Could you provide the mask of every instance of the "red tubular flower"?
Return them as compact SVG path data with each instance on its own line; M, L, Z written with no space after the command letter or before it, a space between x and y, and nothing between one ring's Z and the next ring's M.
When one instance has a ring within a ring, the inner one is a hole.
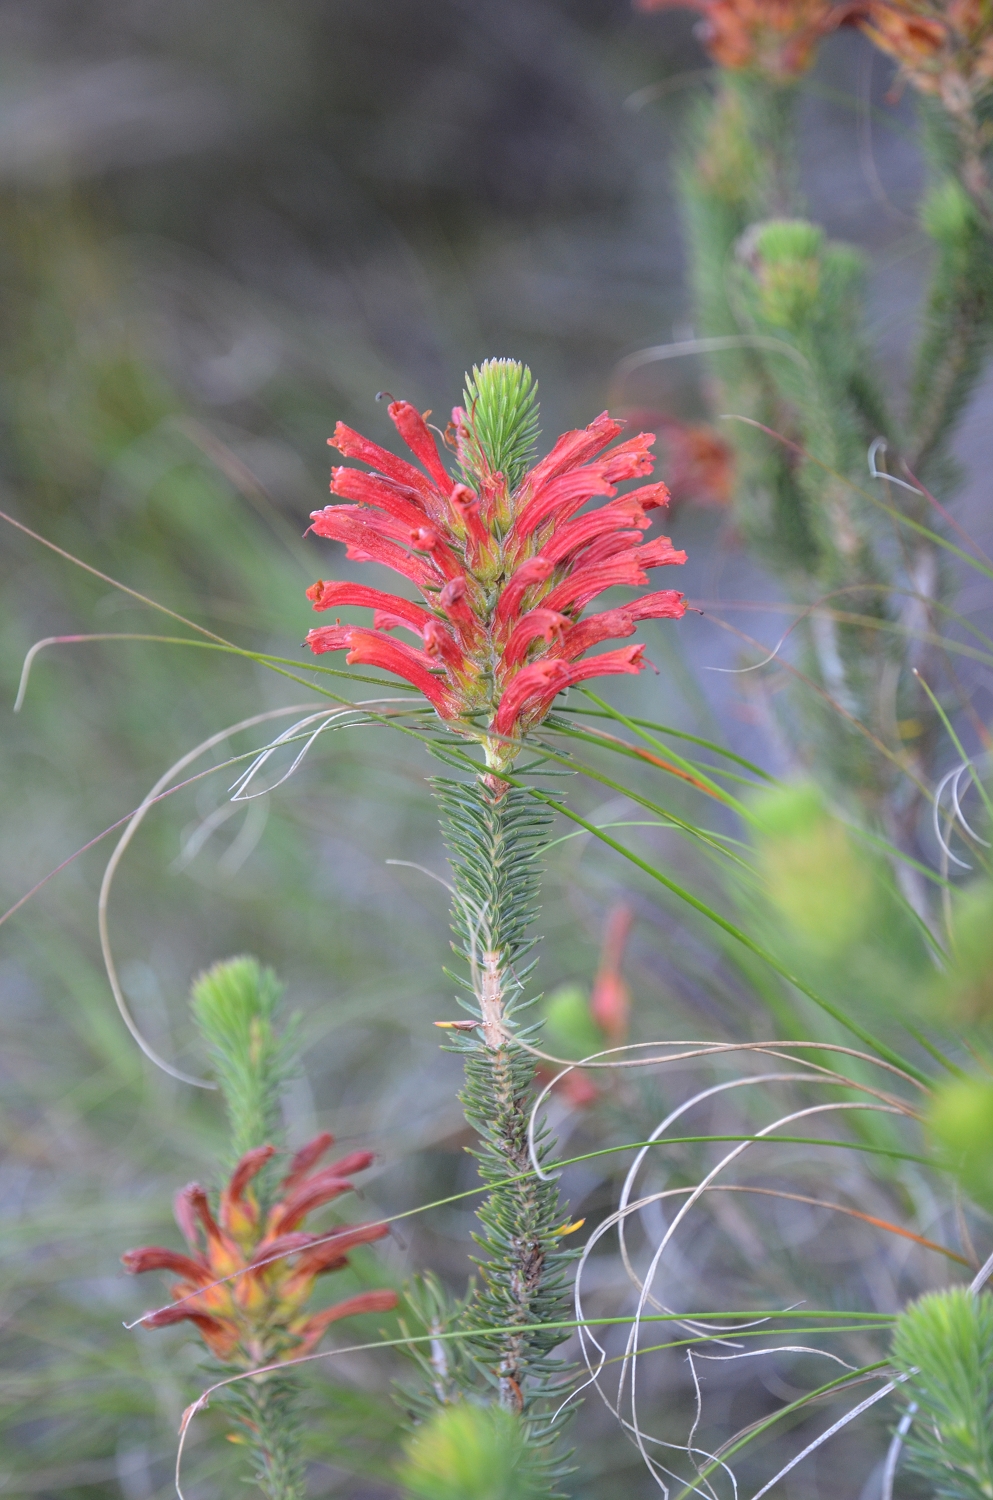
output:
M306 642L315 653L347 650L347 662L379 667L401 676L421 691L449 727L484 744L490 769L507 769L524 735L546 716L557 693L592 676L641 671L643 648L635 645L583 660L584 653L607 638L630 635L640 619L682 617L686 603L677 591L661 591L582 621L584 608L610 587L646 588L647 570L686 561L665 536L646 542L650 511L668 503L667 487L657 481L618 497L617 485L651 473L653 434L643 432L607 451L624 426L603 413L586 428L565 434L532 469L508 479L486 453L487 429L477 406L454 409L448 434L463 473L458 480L448 474L431 429L409 402L393 401L388 413L424 472L339 423L332 442L344 455L369 463L374 473L335 467L331 491L350 502L313 513L313 532L346 543L349 558L384 563L416 586L424 603L354 583L317 582L307 593L317 610L356 605L374 609L373 628L337 623L310 631ZM423 645L413 647L390 637L397 625L413 632ZM520 367L492 361L476 374L478 383L492 370L520 372Z
M204 1190L194 1183L177 1196L176 1218L191 1250L189 1255L152 1245L126 1252L121 1261L132 1274L165 1269L182 1278L170 1288L175 1304L146 1314L141 1323L150 1329L190 1320L216 1358L246 1368L300 1355L312 1348L331 1321L365 1312L384 1312L396 1305L396 1293L388 1289L367 1291L310 1316L303 1310L317 1276L343 1268L353 1247L379 1240L388 1232L386 1224L344 1225L323 1236L297 1230L305 1215L353 1187L347 1175L368 1168L373 1153L354 1152L316 1174L312 1169L334 1141L326 1132L298 1150L280 1186L280 1196L263 1216L251 1184L275 1150L270 1145L254 1149L241 1158L220 1196L218 1220L213 1216Z

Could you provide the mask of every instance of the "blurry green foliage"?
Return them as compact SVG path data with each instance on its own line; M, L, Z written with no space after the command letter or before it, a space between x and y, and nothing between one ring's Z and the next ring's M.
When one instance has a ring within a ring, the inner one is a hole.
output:
M993 1078L970 1077L953 1079L937 1087L928 1111L928 1124L932 1135L951 1169L955 1172L967 1194L988 1211L993 1210Z
M932 239L959 251L980 228L974 204L956 177L948 177L932 183L922 199L919 214L921 226Z
M850 831L828 811L821 789L809 781L760 794L751 805L759 861L768 900L798 944L820 957L838 956L875 926L881 899L880 884L883 863L860 848Z
M929 992L935 1017L939 1024L950 1025L989 1023L993 1018L993 882L982 876L954 893L950 906L948 962L942 973L934 979Z
M398 1473L404 1489L417 1500L542 1500L552 1494L541 1456L529 1446L526 1425L513 1413L496 1405L483 1407L467 1402L441 1407L429 1420L415 1430L406 1446L406 1458Z
M605 1043L604 1037L591 1016L589 991L577 983L569 983L556 988L546 999L544 1009L545 1019L539 1041L542 1050L565 1060L573 1060L588 1056L603 1050Z
M759 884L757 892L747 899L749 913L762 924L769 944L818 989L842 1000L849 1010L871 1010L893 1022L919 1008L921 987L934 973L921 927L899 890L890 863L830 810L823 792L814 782L800 782L769 790L755 796L749 808Z

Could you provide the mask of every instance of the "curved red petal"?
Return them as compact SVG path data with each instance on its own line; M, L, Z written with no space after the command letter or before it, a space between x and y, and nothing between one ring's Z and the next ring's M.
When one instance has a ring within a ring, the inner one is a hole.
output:
M327 441L345 456L359 459L389 478L409 487L426 498L432 498L436 492L435 488L425 476L411 464L370 441L343 423L338 422L333 437Z
M315 610L324 610L336 607L365 607L381 611L399 619L421 634L426 624L434 618L424 607L401 597L371 587L345 582L321 581L307 590L307 597L311 599Z
M196 1183L191 1183L178 1194L175 1203L177 1220L183 1214L180 1225L185 1230L185 1224L190 1223L193 1227L193 1235L188 1237L191 1244L196 1242L196 1220L202 1225L209 1240L223 1241L222 1233L210 1209L208 1197L202 1186Z
M685 597L677 591L660 591L652 594L644 595L628 604L590 616L574 625L566 632L563 642L563 656L571 662L605 639L627 636L633 633L638 621L653 618L681 618L686 612Z
M316 513L312 528L317 534L346 543L348 556L354 560L379 562L411 580L419 588L437 581L437 574L434 568L422 558L413 556L383 534L384 526L391 524L386 520L379 526L357 518L351 507L332 507Z
M623 429L624 423L611 418L605 410L584 429L573 430L560 436L547 456L534 467L524 482L530 484L531 493L551 479L585 463L602 451Z
M561 689L568 685L570 669L568 664L560 659L538 661L526 666L513 678L501 697L492 726L498 734L512 738L517 734L521 720L534 714L551 701Z
M427 514L423 497L406 486L398 486L390 481L350 467L340 466L332 469L331 492L344 498L381 510L408 526L415 526L423 521Z
M323 1172L299 1185L293 1193L273 1207L269 1220L269 1233L282 1235L293 1229L312 1211L339 1196L354 1189L352 1182Z
M228 1184L224 1191L224 1197L229 1201L239 1201L249 1181L253 1179L277 1151L273 1145L264 1145L253 1149L245 1154L236 1165Z
M563 611L582 609L595 597L609 588L617 586L644 587L649 580L639 565L641 549L632 550L608 561L577 569L553 589L543 601L546 607Z
M311 1277L339 1268L347 1262L348 1252L361 1245L378 1241L389 1235L389 1226L385 1224L364 1224L345 1228L330 1238L301 1254L294 1268L293 1276Z
M641 596L627 607L633 618L640 620L652 618L682 618L686 612L685 595L675 590L665 590Z
M390 403L388 413L403 440L428 471L434 481L446 496L454 483L442 464L434 436L421 415L412 404L404 401Z
M158 1328L188 1320L195 1324L208 1347L217 1359L228 1360L238 1344L238 1332L234 1325L208 1315L191 1310L188 1305L180 1307L159 1309L144 1315L141 1320L142 1327Z
M417 551L426 552L441 574L447 581L464 576L462 564L439 530L431 524L425 524L410 530L409 535L410 545Z
M353 627L333 626L335 627L318 627L308 632L304 644L310 648L314 654L325 654L331 652L350 648Z
M618 445L603 460L606 476L610 482L617 483L623 480L651 473L655 464L655 457L649 450L656 440L655 433L643 432Z
M289 1171L281 1181L284 1192L291 1189L309 1172L311 1168L330 1147L334 1142L334 1136L329 1132L322 1132L299 1148L291 1160Z
M521 664L530 645L539 638L549 642L562 639L571 622L568 617L551 610L539 607L525 613L513 628L503 652L503 667L513 668Z
M644 544L639 550L638 561L643 569L676 564L680 565L686 562L687 555L684 551L675 549L670 538L662 536Z
M322 1237L309 1233L296 1231L269 1238L264 1238L256 1247L249 1264L249 1268L255 1268L309 1248L314 1242Z
M643 657L645 649L644 644L636 644L568 665L568 685L572 685L595 676L637 673L644 669Z
M605 478L602 463L552 479L531 489L515 520L514 531L517 538L525 540L540 526L554 518L558 522L567 519L590 498L601 495L613 496L616 487Z
M329 1326L342 1318L368 1313L389 1311L396 1307L399 1299L395 1291L383 1289L361 1293L309 1318L297 1329L303 1343L294 1352L295 1357L299 1357L314 1346Z
M403 643L358 627L349 629L350 651L346 659L348 663L376 666L404 678L421 692L443 718L458 718L458 705L448 688L430 669L435 665L430 656Z
M127 1251L120 1257L128 1273L138 1275L149 1271L166 1270L178 1274L197 1284L205 1284L214 1279L213 1273L206 1264L189 1256L159 1246L146 1246Z
M456 628L462 639L471 644L477 644L482 638L482 628L471 606L469 591L465 577L452 578L442 589L437 597L439 607Z
M469 665L460 647L451 634L439 620L430 619L424 629L423 638L427 654L434 659L441 661L454 672L466 669Z
M625 496L556 528L538 555L547 558L558 564L599 538L625 529L639 531L647 529L650 523L642 507Z
M554 565L550 560L539 557L533 557L520 565L502 590L496 611L495 618L498 625L507 625L519 609L527 590L536 584L547 580L554 571Z
M640 487L627 493L624 498L628 501L636 501L645 511L666 506L670 503L671 497L669 488L663 481L658 481L650 485Z
M337 540L348 540L350 531L356 525L361 525L370 533L384 539L406 543L417 526L427 523L424 515L418 515L414 526L369 506L349 505L332 505L311 513L311 529L316 535Z
M562 648L565 659L573 661L597 644L607 639L624 637L634 633L636 626L635 618L630 607L622 607L595 614L572 626L565 635Z

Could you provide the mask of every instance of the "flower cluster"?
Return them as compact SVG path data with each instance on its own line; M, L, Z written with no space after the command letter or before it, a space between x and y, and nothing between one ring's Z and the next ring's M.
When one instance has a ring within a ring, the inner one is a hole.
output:
M221 1361L246 1369L310 1352L332 1322L355 1314L387 1311L396 1305L396 1292L372 1289L308 1316L304 1308L319 1275L343 1268L353 1247L381 1239L388 1231L384 1224L346 1225L318 1237L299 1228L308 1214L353 1188L348 1176L367 1168L373 1153L358 1151L319 1171L311 1171L334 1141L324 1132L295 1154L276 1200L264 1215L251 1184L276 1150L267 1144L248 1152L238 1163L220 1197L218 1218L214 1218L205 1189L193 1183L177 1194L176 1219L190 1248L189 1255L154 1245L131 1250L121 1258L127 1270L135 1274L164 1269L181 1277L170 1289L176 1305L147 1313L141 1321L146 1328L160 1327L186 1320L195 1324L212 1354Z
M447 725L484 743L490 768L507 768L523 735L545 718L558 692L594 676L640 671L644 646L632 645L587 658L585 653L606 640L632 635L640 619L683 616L684 598L674 590L643 594L629 603L581 618L586 605L616 585L644 590L650 569L686 561L666 536L645 540L650 512L668 503L668 488L657 481L618 496L617 485L652 473L651 434L641 433L605 452L624 426L604 413L585 429L566 433L530 471L494 443L489 402L509 392L526 412L531 373L509 361L488 361L469 383L473 397L454 411L447 437L461 468L461 480L449 476L426 419L407 401L391 401L389 415L422 469L380 447L339 422L331 442L344 456L366 462L374 472L335 467L330 490L342 501L312 514L313 532L345 543L349 559L382 563L415 585L424 603L351 582L318 582L307 592L316 610L362 605L374 610L373 627L336 624L311 630L306 641L315 653L347 649L347 662L385 668L418 687ZM416 646L391 637L398 627L414 635ZM594 497L607 497L606 505L583 509Z
M719 66L729 69L754 71L780 82L793 81L810 67L819 41L847 19L852 6L832 0L635 0L637 8L647 11L678 7L696 9L701 15L699 33L708 53Z
M812 64L818 42L842 25L856 25L881 49L899 62L904 76L921 91L938 95L951 114L964 114L993 84L993 13L987 0L634 0L637 8L646 11L677 7L696 9L701 15L700 36L716 64L730 70L750 70L782 83L798 78Z
M876 45L899 62L903 75L920 91L939 96L943 105L953 115L964 115L993 85L993 9L987 0L946 0L946 4L931 0L870 0L858 7L857 23Z

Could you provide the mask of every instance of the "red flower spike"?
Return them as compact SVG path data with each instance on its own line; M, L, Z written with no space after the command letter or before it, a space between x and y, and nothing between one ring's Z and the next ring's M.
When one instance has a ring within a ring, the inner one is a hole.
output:
M513 763L522 735L547 716L557 692L593 676L641 671L643 648L635 645L583 660L586 650L606 640L630 635L643 618L681 618L686 606L677 591L662 591L583 619L584 608L608 588L646 589L648 569L686 561L667 537L645 541L650 511L668 503L668 490L658 481L618 496L617 485L651 474L653 434L639 433L609 449L624 427L604 412L586 428L565 434L528 473L515 455L505 414L488 426L485 387L489 366L483 366L472 402L454 409L447 439L463 468L458 482L446 472L436 439L424 419L409 402L391 402L388 413L421 470L338 424L333 441L345 456L366 462L373 472L335 468L332 491L353 503L326 507L312 516L314 533L345 543L351 560L372 560L391 567L420 591L421 603L356 584L321 582L307 592L316 609L362 604L374 610L373 628L337 624L310 631L306 643L317 653L346 650L348 662L393 671L419 690L453 731L484 744L488 769L498 771ZM481 435L491 430L510 445L491 456ZM421 647L389 638L398 624L416 633Z
M244 1369L292 1358L311 1348L330 1322L365 1311L385 1311L396 1305L396 1294L387 1290L362 1293L310 1318L301 1314L316 1277L345 1267L352 1249L381 1239L388 1231L386 1224L347 1224L320 1236L293 1228L311 1211L352 1187L340 1174L363 1170L373 1161L373 1152L352 1152L333 1166L313 1174L311 1170L333 1142L325 1132L298 1150L281 1185L282 1197L273 1204L262 1223L256 1207L254 1221L247 1223L252 1179L274 1152L272 1147L259 1147L242 1158L221 1194L220 1224L215 1220L203 1189L193 1184L177 1198L177 1218L193 1253L187 1254L152 1245L127 1252L121 1260L133 1275L155 1270L171 1271L182 1278L171 1287L174 1304L144 1314L142 1326L156 1328L186 1321L193 1323L216 1358ZM240 1217L236 1241L226 1232L231 1212ZM206 1253L200 1250L201 1229L207 1234Z

